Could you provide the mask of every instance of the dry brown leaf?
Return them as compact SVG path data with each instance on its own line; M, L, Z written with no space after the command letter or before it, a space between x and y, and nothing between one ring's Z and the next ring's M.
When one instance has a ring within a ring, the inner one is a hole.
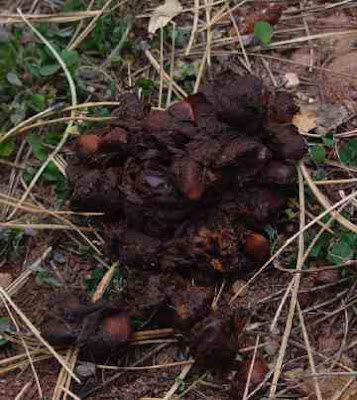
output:
M292 123L298 128L304 132L308 132L314 129L318 126L318 115L316 111L305 110L301 110L298 114L294 115Z
M166 0L164 4L159 6L154 10L153 14L150 19L148 28L148 32L153 34L159 29L164 27L175 17L182 12L183 8L178 0Z

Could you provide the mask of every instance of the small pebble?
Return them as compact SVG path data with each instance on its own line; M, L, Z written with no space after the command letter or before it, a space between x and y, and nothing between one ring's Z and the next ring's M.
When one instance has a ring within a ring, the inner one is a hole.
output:
M76 369L77 374L82 377L87 378L91 376L95 375L96 369L96 367L94 363L88 362L83 362L78 365Z
M64 264L66 261L66 257L61 253L55 253L53 256L53 260L58 263L60 264Z
M299 86L300 82L298 77L297 74L293 73L287 73L284 75L285 87L285 88L290 89L297 88L295 87Z

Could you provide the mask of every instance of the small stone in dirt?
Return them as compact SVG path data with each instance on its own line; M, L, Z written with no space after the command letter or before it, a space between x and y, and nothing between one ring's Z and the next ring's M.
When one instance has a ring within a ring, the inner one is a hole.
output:
M66 257L61 253L55 253L53 256L53 260L58 263L60 264L64 264L66 261Z
M81 362L76 368L76 373L80 376L86 378L95 375L96 370L96 366L94 363L88 362Z
M0 286L3 288L5 288L12 283L13 279L11 275L12 274L6 273L0 273Z
M300 83L300 81L296 73L287 73L284 75L284 79L285 85L284 83L285 88L290 89L296 88Z

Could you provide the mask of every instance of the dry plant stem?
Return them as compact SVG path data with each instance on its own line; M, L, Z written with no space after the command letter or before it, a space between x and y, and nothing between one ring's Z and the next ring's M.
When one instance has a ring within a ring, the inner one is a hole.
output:
M164 39L163 28L161 25L160 30L160 74L159 89L159 93L158 106L161 110L162 106L163 84L164 79L163 76L163 72L165 72L163 64L164 64L164 49L163 51L164 43ZM171 86L173 85L170 82ZM170 78L172 79L172 75Z
M315 218L315 215L314 215L310 212L307 210L305 210L306 215L310 218L313 219ZM317 224L324 228L326 226L323 222L319 221L318 220ZM330 233L334 235L334 231L329 227L327 227L326 230ZM294 200L292 200L291 203L292 205L297 206L298 206L298 203Z
M26 282L29 277L35 269L37 267L44 261L51 252L52 251L52 247L50 246L46 248L46 249L39 258L38 258L29 266L26 269L19 277L8 286L6 288L6 292L7 292L9 296L13 296Z
M172 98L172 86L174 70L175 60L175 55L176 37L175 39L176 33L176 24L172 21L170 21L173 30L172 33L171 53L170 68L170 81L168 84L168 91L167 95L166 108L170 106Z
M291 291L291 297L289 311L287 318L284 332L279 351L278 358L276 363L271 386L269 396L274 398L276 394L277 386L281 372L284 358L292 326L297 300L298 291L300 283L301 274L296 274L292 279L294 282ZM301 171L298 169L299 190L300 212L300 230L303 234L305 226L305 206L304 183ZM296 270L301 270L303 263L302 263L304 252L304 237L302 233L299 237L298 257L297 259Z
M194 363L194 361L182 361L180 362L174 362L165 364L135 367L121 367L113 366L101 365L97 365L96 367L101 369L106 370L137 371L142 371L160 369L168 368L173 367L190 365Z
M226 0L226 6L227 8L232 22L237 35L237 37L245 62L245 68L251 73L252 70L251 65L249 59L245 50L244 44L241 37L238 26L232 13L232 11L229 5L229 4L228 0Z
M23 121L14 127L12 128L5 134L0 137L0 143L4 142L6 140L17 132L23 127L26 126L33 121L34 121L45 116L52 114L57 107L56 106L52 106L41 112Z
M175 400L183 398L186 394L193 390L206 378L207 374L208 373L205 373L202 375L196 380L186 389L179 394L180 395L175 396Z
M59 373L54 391L52 398L52 400L59 400L61 396L61 387L65 380L66 376L66 370L62 368ZM69 349L66 354L65 356L65 360L67 365L70 366L70 362L73 354L74 349Z
M3 367L7 365L15 362L15 363L20 360L25 359L29 356L27 354L26 352L24 353L18 354L14 356L6 358L7 359L0 360L0 366ZM37 355L42 355L46 354L47 356L47 351L43 349L37 349L39 350L34 350L30 351L30 354L33 360ZM1 368L1 373L3 369L4 368Z
M106 60L102 62L101 67L102 69L106 68L112 63L113 59L121 50L126 40L128 35L131 28L131 24L128 24L117 46L114 48L106 59Z
M291 279L289 284L285 291L285 292L280 302L279 306L276 311L272 322L270 328L270 332L274 332L275 328L276 325L278 321L283 308L288 297L290 293L294 283L294 281L295 280Z
M298 300L296 305L300 321L302 331L306 347L306 351L307 351L310 368L313 374L316 374L316 370L315 363L311 347L310 342L306 328L303 314L302 313ZM315 392L317 399L318 400L323 400L320 387L319 384L317 376L313 376L313 380Z
M151 330L135 332L132 337L132 341L137 341L141 340L154 339L172 336L176 333L175 332L172 328L165 328L163 329Z
M250 51L255 51L259 50L264 51L275 49L285 45L301 43L308 41L322 39L332 37L350 35L357 35L357 30L347 30L349 31L337 32L329 32L300 37L292 39L282 41L274 42L264 47L253 47ZM237 42L237 38L228 37L230 38L218 39L212 42L213 47L220 45L225 45L232 44Z
M177 377L175 382L170 389L163 398L162 400L170 400L175 393L178 389L181 384L181 382L185 379L189 372L193 364L193 363L185 366L184 366L181 372L178 377ZM188 361L193 361L192 358Z
M97 302L101 299L109 285L114 275L119 264L119 262L115 262L105 274L102 279L98 285L94 294L92 300L93 303Z
M270 258L247 282L246 284L239 289L235 295L231 298L229 303L232 304L239 295L265 270L268 266L273 261L293 242L299 237L308 229L324 217L340 206L351 201L352 199L357 197L357 191L354 191L349 195L334 204L319 215L307 224L295 234L288 239L287 240L284 245L280 247L278 251L273 255Z
M15 398L15 400L21 400L23 396L26 392L29 387L31 386L31 382L27 382L23 387L20 392L19 392Z
M35 205L29 202L24 201L22 206L18 207L22 210L32 213L48 214L51 213L54 215L74 215L90 217L99 216L103 216L105 213L95 212L85 212L63 211L53 211L49 210L42 206ZM0 199L0 204L5 204L11 207L15 206L17 199L6 194L0 193Z
M77 116L73 116L71 117L63 117L51 120L39 122L29 125L26 126L20 129L18 129L17 133L23 133L29 130L40 127L51 125L55 125L59 123L62 123L70 121L94 121L92 122L109 121L114 119L116 118L110 117L93 117Z
M65 394L64 400L67 399L67 395L72 396L70 397L74 399L75 400L82 400L67 388L62 386L61 389Z
M56 352L54 348L45 341L38 330L20 309L13 301L4 289L0 285L0 294L8 304L12 307L27 326L38 340L44 345L55 358L67 371L72 377L74 379L79 383L81 382L72 371L68 367L62 357Z
M251 380L254 367L254 365L256 357L260 339L259 335L257 335L252 358L249 368L247 379L246 384L245 382L245 387L244 391L243 398L242 400L247 400L249 391L249 387Z
M206 42L207 60L207 64L210 68L211 64L211 44L212 36L211 27L207 28L206 36ZM210 26L211 16L211 8L212 0L203 0L205 1L206 11L206 20L207 26Z
M53 55L56 59L62 68L65 74L70 87L71 94L72 100L72 105L77 105L77 97L75 85L71 75L66 65L58 53L54 48L44 37L24 16L18 8L18 12L23 20L29 27L39 38L43 42ZM70 131L73 125L73 121L70 121L60 141L56 147L48 157L46 161L42 165L36 173L30 184L28 188L20 199L19 204L21 204L25 200L40 177L45 169L60 150L66 141L70 133ZM17 209L16 207L11 213L10 218L16 213ZM74 112L72 110L72 117L74 116Z
M160 65L149 50L150 49L145 49L144 52L149 61L156 71L160 74L162 73L164 79L168 84L172 84L173 91L175 92L177 96L181 98L185 98L188 96L187 94L174 80L170 79L170 77L165 71L161 71Z
M196 79L194 89L194 93L197 93L199 89L200 84L206 64L207 54L207 48L206 48L202 59L200 65L198 73Z
M2 368L0 370L0 377L5 376L7 376L9 372L12 372L18 369L23 370L23 369L28 367L29 363L30 363L28 359L25 359L25 360L18 362ZM53 355L41 355L43 356L32 357L33 363L34 363L50 359L54 358L51 356Z
M313 181L307 169L303 163L300 163L299 168L305 179L310 188L321 205L327 209L331 207L331 205L327 199L323 194L317 187ZM357 234L357 226L351 222L343 216L336 211L331 210L331 215L343 226L353 232Z
M37 22L48 22L65 23L78 21L84 19L95 17L100 11L95 10L91 11L87 11L68 13L46 14L38 15L40 14L24 14L24 16L27 20ZM22 17L17 14L3 13L0 16L0 24L12 24L24 22L23 21Z
M269 64L267 60L263 57L262 56L261 60L264 66L267 71L270 78L275 88L277 88L279 86L278 83L275 78L272 72Z
M76 349L71 349L70 356L70 361L69 365L72 370L74 370L79 352L79 349L75 348ZM63 386L62 387L63 390L63 387L68 390L69 390L71 383L71 376L67 374L66 375L66 371L64 371L65 377L65 381ZM63 400L66 400L67 398L68 392L65 391L63 398Z
M190 36L189 42L185 52L185 56L191 55L190 54L191 50L195 39L195 37L197 30L199 17L199 13L200 7L199 0L194 0L194 18Z
M43 398L43 393L39 379L37 372L34 366L33 360L28 347L21 333L20 328L12 312L7 303L2 295L0 295L2 301L15 327L16 331L20 338L22 346L24 347L27 356L36 384L39 397L39 398Z
M22 223L15 223L7 222L5 223L0 223L0 227L9 228L16 228L25 229L29 228L41 230L74 230L78 232L93 232L94 228L82 227L74 226L70 226L55 224L40 224L26 223L28 224ZM98 253L101 254L99 250L95 248Z
M357 178L351 178L347 179L334 179L322 181L314 181L314 183L316 186L335 185L341 185L345 184L347 185L351 183L355 183L357 182Z

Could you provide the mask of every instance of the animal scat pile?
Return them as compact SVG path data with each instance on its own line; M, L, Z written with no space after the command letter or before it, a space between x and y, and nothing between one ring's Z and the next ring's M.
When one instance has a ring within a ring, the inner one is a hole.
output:
M296 182L294 162L302 158L307 148L303 138L291 123L292 117L298 110L291 96L284 92L271 92L253 75L238 77L224 72L208 83L195 94L174 104L165 111L151 110L132 93L122 96L123 105L112 114L117 118L105 128L82 135L77 141L75 147L76 158L69 164L67 172L72 189L71 204L74 209L105 212L104 225L105 234L111 244L109 251L127 265L138 267L158 266L161 270L178 272L208 281L223 273L242 274L251 272L255 265L262 263L269 255L268 243L261 234L263 227L274 220L285 207L287 197Z
M71 204L74 209L84 211L100 211L106 213L101 223L109 243L108 251L129 266L132 274L119 298L112 303L101 302L94 304L65 292L50 303L48 315L44 317L41 332L51 344L66 346L77 345L81 350L81 358L97 362L124 351L132 336L131 320L150 321L160 327L173 327L181 333L198 368L238 370L231 387L232 400L242 396L251 360L235 361L245 323L245 311L231 308L222 296L218 309L211 308L216 285L223 277L228 281L251 273L270 257L269 242L262 232L265 225L272 222L285 207L287 196L293 191L296 179L294 163L306 153L306 144L291 123L292 116L298 111L290 95L283 92L269 92L255 76L236 77L225 73L210 82L197 93L163 111L151 110L133 94L122 96L123 105L113 113L117 118L106 127L83 135L75 142L75 157L69 164L67 172L72 189ZM268 369L263 359L257 360L250 389L261 383Z

